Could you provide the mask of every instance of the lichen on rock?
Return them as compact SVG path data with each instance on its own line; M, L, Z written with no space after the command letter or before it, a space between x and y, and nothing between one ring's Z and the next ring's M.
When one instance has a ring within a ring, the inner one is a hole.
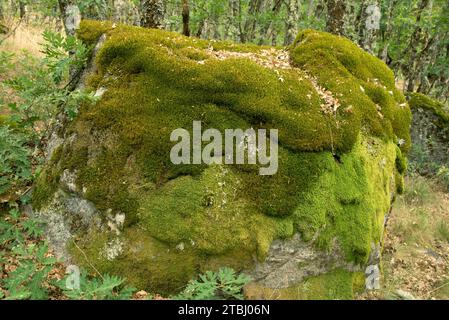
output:
M80 265L94 265L99 271L120 274L137 287L167 294L180 291L187 281L199 273L227 266L252 274L258 285L269 289L284 276L275 259L290 259L278 246L293 246L292 259L299 263L288 265L289 280L282 282L284 289L300 287L307 277L329 277L331 283L352 288L354 277L371 259L374 250L381 242L384 219L396 191L401 189L403 158L410 146L409 128L411 115L405 99L395 87L393 74L383 63L344 39L324 33L310 30L301 32L294 44L286 50L188 38L170 32L82 20L78 34L81 40L93 47L101 35L103 42L85 79L86 87L101 94L97 104L81 106L79 116L66 127L61 137L64 142L55 149L48 164L37 182L33 195L34 209L42 214L65 214L65 207L56 205L67 201L59 195L83 199L94 206L101 223L82 228L69 224L70 240L65 243L72 259ZM191 131L193 121L201 121L204 129L279 129L279 170L274 176L261 176L251 165L174 165L170 160L170 133L179 127ZM110 223L118 218L124 222L118 226Z

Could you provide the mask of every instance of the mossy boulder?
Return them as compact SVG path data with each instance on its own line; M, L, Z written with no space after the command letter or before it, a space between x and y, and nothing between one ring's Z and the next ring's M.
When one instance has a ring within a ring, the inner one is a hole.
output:
M33 195L34 210L50 220L48 235L60 254L77 264L126 277L134 286L165 294L176 293L198 273L226 266L249 273L254 277L256 285L266 288L297 288L310 277L321 277L332 279L315 295L300 295L313 298L332 287L352 288L355 274L360 275L365 265L377 263L384 222L396 190L401 190L404 159L410 145L409 129L411 118L410 110L403 95L395 88L393 73L380 61L345 39L312 30L303 31L291 47L284 49L187 38L175 33L83 20L77 35L92 48L102 35L101 45L94 50L93 65L83 77L82 85L102 96L96 104L80 106L78 118L58 132L49 162L37 181ZM253 165L174 165L170 160L170 133L178 127L191 131L193 120L202 122L203 129L272 128L279 130L279 171L274 175L262 177ZM351 289L341 297L353 295Z
M441 103L421 93L408 93L409 104L413 115L411 134L413 141L413 148L410 154L410 160L414 163L417 170L422 174L434 174L438 167L449 163L449 113L447 108Z

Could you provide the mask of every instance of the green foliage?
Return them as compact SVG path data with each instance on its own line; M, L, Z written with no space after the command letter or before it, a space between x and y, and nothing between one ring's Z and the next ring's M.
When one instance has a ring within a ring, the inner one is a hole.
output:
M70 68L77 70L81 69L86 63L88 55L88 50L81 42L74 37L71 36L67 37L63 37L60 33L56 33L48 31L44 31L43 36L44 42L42 46L43 47L42 51L45 55L44 62L56 85L60 84L65 79L67 79Z
M233 269L225 267L216 272L208 271L204 274L200 275L198 280L191 280L187 285L187 287L178 295L174 299L197 300L229 299L238 300L243 300L242 288L251 280L248 276L241 274L237 275Z
M106 274L100 277L91 277L83 268L81 271L80 288L71 290L66 287L66 277L56 283L49 278L50 271L61 267L53 256L49 254L48 246L42 239L44 227L42 222L32 218L24 217L18 209L14 208L4 215L0 216L0 267L8 265L8 270L13 266L12 271L6 271L6 277L0 278L0 287L6 292L0 291L0 299L15 300L29 299L34 300L49 299L50 295L49 288L54 285L58 286L64 296L70 299L93 299L97 300L104 299L110 300L129 299L136 290L124 284L124 279Z
M124 285L124 279L114 276L106 275L99 277L91 277L83 270L80 275L80 289L67 289L66 284L67 278L63 278L57 285L63 290L64 295L70 299L79 300L130 300L136 289Z
M57 259L47 255L48 247L40 238L43 231L41 223L36 220L23 218L18 209L11 209L6 217L0 217L0 255L0 265L10 264L12 260L15 265L15 269L7 274L7 277L0 279L0 287L4 288L7 292L6 299L48 299L48 283L47 278L50 272L54 267Z
M440 182L449 190L449 168L443 165L443 166L440 167L437 173L437 177Z
M64 38L59 34L47 31L43 35L44 40L43 49L45 56L42 61L25 53L18 55L1 52L0 67L5 75L0 84L0 110L8 110L8 116L0 116L0 195L6 192L12 187L19 187L31 181L32 177L31 161L38 165L42 160L44 141L56 119L56 115L62 108L70 121L76 116L80 105L93 103L97 100L92 93L81 90L70 91L68 87L69 71L76 73L86 62L88 53L86 47L78 40L73 37Z
M11 54L7 56L8 63L2 63L11 75L2 81L3 94L0 98L1 108L10 108L11 121L26 134L29 136L29 141L35 145L39 144L42 138L46 136L55 119L56 114L63 108L71 119L77 114L77 108L80 104L94 102L93 95L82 91L70 91L68 87L69 82L69 71L75 75L85 63L88 55L88 50L81 42L73 37L64 38L58 33L47 31L42 34L45 41L42 45L45 56L42 61L25 53L21 57ZM9 102L12 93L15 98Z
M15 132L6 126L0 126L0 195L5 193L12 187L17 187L31 179L31 172L29 154L29 150L27 149L25 136Z
M437 235L440 239L449 243L449 225L447 221L446 221L443 220L438 223L436 231L437 231Z
M38 164L42 161L43 143L56 119L57 113L64 111L70 121L77 115L79 105L91 104L96 101L92 93L80 90L70 91L69 73L75 74L85 65L88 54L87 48L78 40L73 37L65 38L59 34L46 31L43 35L44 40L43 49L45 56L42 60L33 57L26 53L19 55L0 51L0 69L2 76L0 91L0 111L9 109L7 115L0 115L0 194L17 192L33 180L31 163ZM43 232L43 225L34 219L23 217L18 209L14 209L0 216L0 266L12 263L12 269L0 281L0 299L49 299L51 283L48 275L57 265L56 259L48 254L48 245L41 239ZM106 274L102 280L88 277L83 274L81 291L67 292L67 297L83 299L129 299L134 289L123 286L123 280ZM22 197L21 201L24 205L29 199ZM8 205L18 207L13 202Z

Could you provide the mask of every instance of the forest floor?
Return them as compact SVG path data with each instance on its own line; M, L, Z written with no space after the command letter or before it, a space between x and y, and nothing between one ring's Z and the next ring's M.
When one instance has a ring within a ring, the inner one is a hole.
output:
M397 198L386 227L381 267L383 273L380 290L361 295L358 299L449 299L449 192L432 180L419 176L407 177L405 194Z

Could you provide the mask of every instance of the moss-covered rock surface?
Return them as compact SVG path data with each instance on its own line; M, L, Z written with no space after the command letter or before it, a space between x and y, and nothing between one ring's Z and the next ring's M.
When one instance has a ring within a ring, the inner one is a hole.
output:
M420 93L408 93L409 103L413 116L411 134L414 143L412 152L410 154L410 159L416 165L416 169L422 174L435 174L439 167L448 164L449 158L449 112L443 104L427 96Z
M92 48L104 33L105 41L94 57L95 68L89 72L84 85L102 97L95 105L81 106L78 117L59 134L63 142L53 148L51 159L39 178L33 193L34 209L54 221L58 228L48 231L62 254L78 264L126 277L134 286L165 294L179 292L189 279L201 272L227 266L252 274L256 284L268 291L281 286L285 293L316 287L315 293L304 292L291 298L347 298L352 296L354 281L368 263L374 263L381 243L384 220L395 192L401 189L406 164L404 156L410 147L409 132L411 113L404 97L395 87L393 74L381 61L359 49L348 40L317 31L302 31L292 46L285 49L200 40L162 31L83 20L77 35ZM174 165L170 160L170 133L177 128L192 130L192 121L201 121L203 129L279 129L279 171L273 176L261 176L256 165ZM286 266L278 261L290 261Z

